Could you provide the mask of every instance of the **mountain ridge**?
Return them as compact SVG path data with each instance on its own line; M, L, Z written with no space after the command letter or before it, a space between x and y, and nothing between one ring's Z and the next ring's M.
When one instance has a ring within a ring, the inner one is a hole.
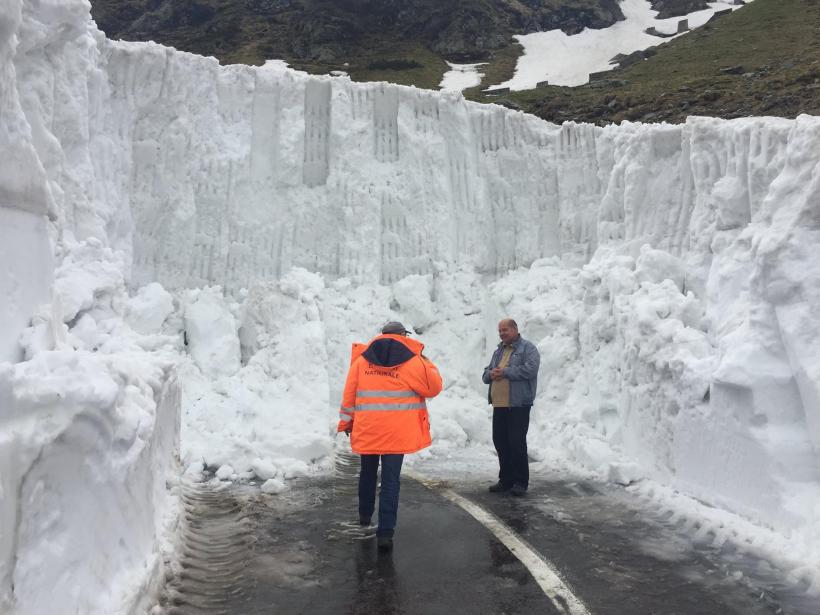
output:
M258 65L271 58L282 59L296 65L302 63L337 64L368 53L364 47L378 38L385 39L375 46L389 52L389 42L418 43L443 59L476 61L487 59L489 52L509 44L513 34L543 29L560 28L571 35L585 28L604 28L624 18L617 0L240 0L125 0L95 0L92 4L92 14L100 27L109 37L140 41L148 38L192 52L214 56L226 63L241 61Z

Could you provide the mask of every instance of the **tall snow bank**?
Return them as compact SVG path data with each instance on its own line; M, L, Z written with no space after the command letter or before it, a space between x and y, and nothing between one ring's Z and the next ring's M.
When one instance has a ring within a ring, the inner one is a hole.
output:
M56 273L54 304L37 315L22 337L29 361L0 364L0 514L0 605L14 613L39 613L69 610L87 613L126 613L146 606L163 576L164 544L175 520L176 505L169 491L178 472L180 392L175 373L178 356L175 339L154 332L146 336L131 330L124 321L127 294L121 272L121 257L94 240L66 246L67 253Z
M178 471L180 392L174 369L179 360L176 337L164 336L159 329L163 320L149 309L151 302L129 302L125 281L130 262L130 226L123 172L131 154L97 112L109 90L100 68L99 33L91 25L86 1L26 2L11 0L0 4L0 175L0 341L0 611L19 615L62 612L127 613L145 610L158 589L177 511L172 491ZM135 324L135 330L125 323L127 313Z
M0 166L0 259L4 264L0 276L0 361L16 361L22 358L17 338L37 306L48 299L53 266L45 216L49 209L49 195L45 172L33 145L31 130L23 111L17 89L17 71L13 60L19 41L17 34L21 20L21 1L12 0L5 3L0 12L0 89L4 94L0 99L0 149L3 153L3 162ZM21 259L17 255L27 253L29 258Z
M132 357L101 356L87 352L48 351L25 363L0 365L0 402L5 410L0 427L0 462L2 466L0 517L3 529L0 545L0 604L16 613L78 612L89 613L129 613L157 590L150 585L162 579L163 557L157 529L168 525L166 515L172 514L165 481L174 474L174 452L178 444L179 391L176 382L164 370L134 362Z

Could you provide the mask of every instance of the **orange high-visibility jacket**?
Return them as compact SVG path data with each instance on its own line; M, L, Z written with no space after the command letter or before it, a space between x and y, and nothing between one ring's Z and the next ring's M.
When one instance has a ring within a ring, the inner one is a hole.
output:
M374 338L368 345L354 344L341 406L337 432L351 430L351 448L357 454L404 454L416 452L431 445L428 414L425 399L435 397L442 389L441 377L435 365L421 354L424 347L420 342L400 335L386 334Z

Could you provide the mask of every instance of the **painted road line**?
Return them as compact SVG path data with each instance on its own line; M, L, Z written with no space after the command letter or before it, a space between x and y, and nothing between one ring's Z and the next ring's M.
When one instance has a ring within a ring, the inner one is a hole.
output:
M407 471L403 473L428 488L438 493L463 509L496 536L500 542L506 546L512 554L516 556L529 571L542 590L558 610L566 615L589 615L589 611L583 603L572 591L561 578L556 568L501 520L485 509L450 489L439 487L436 483L425 478L412 471Z

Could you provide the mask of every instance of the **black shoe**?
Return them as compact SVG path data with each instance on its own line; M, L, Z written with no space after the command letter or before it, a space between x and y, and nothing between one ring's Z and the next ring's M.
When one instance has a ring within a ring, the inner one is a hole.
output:
M489 487L489 492L494 493L500 493L505 492L511 489L511 485L505 485L500 481L495 484Z
M370 517L366 517L360 516L359 519L359 525L362 526L370 526L371 524L371 519Z
M384 536L378 536L377 539L377 547L380 552L390 552L393 548L393 541L392 537Z
M510 490L511 495L518 497L522 497L527 493L527 488L519 484L514 484Z

